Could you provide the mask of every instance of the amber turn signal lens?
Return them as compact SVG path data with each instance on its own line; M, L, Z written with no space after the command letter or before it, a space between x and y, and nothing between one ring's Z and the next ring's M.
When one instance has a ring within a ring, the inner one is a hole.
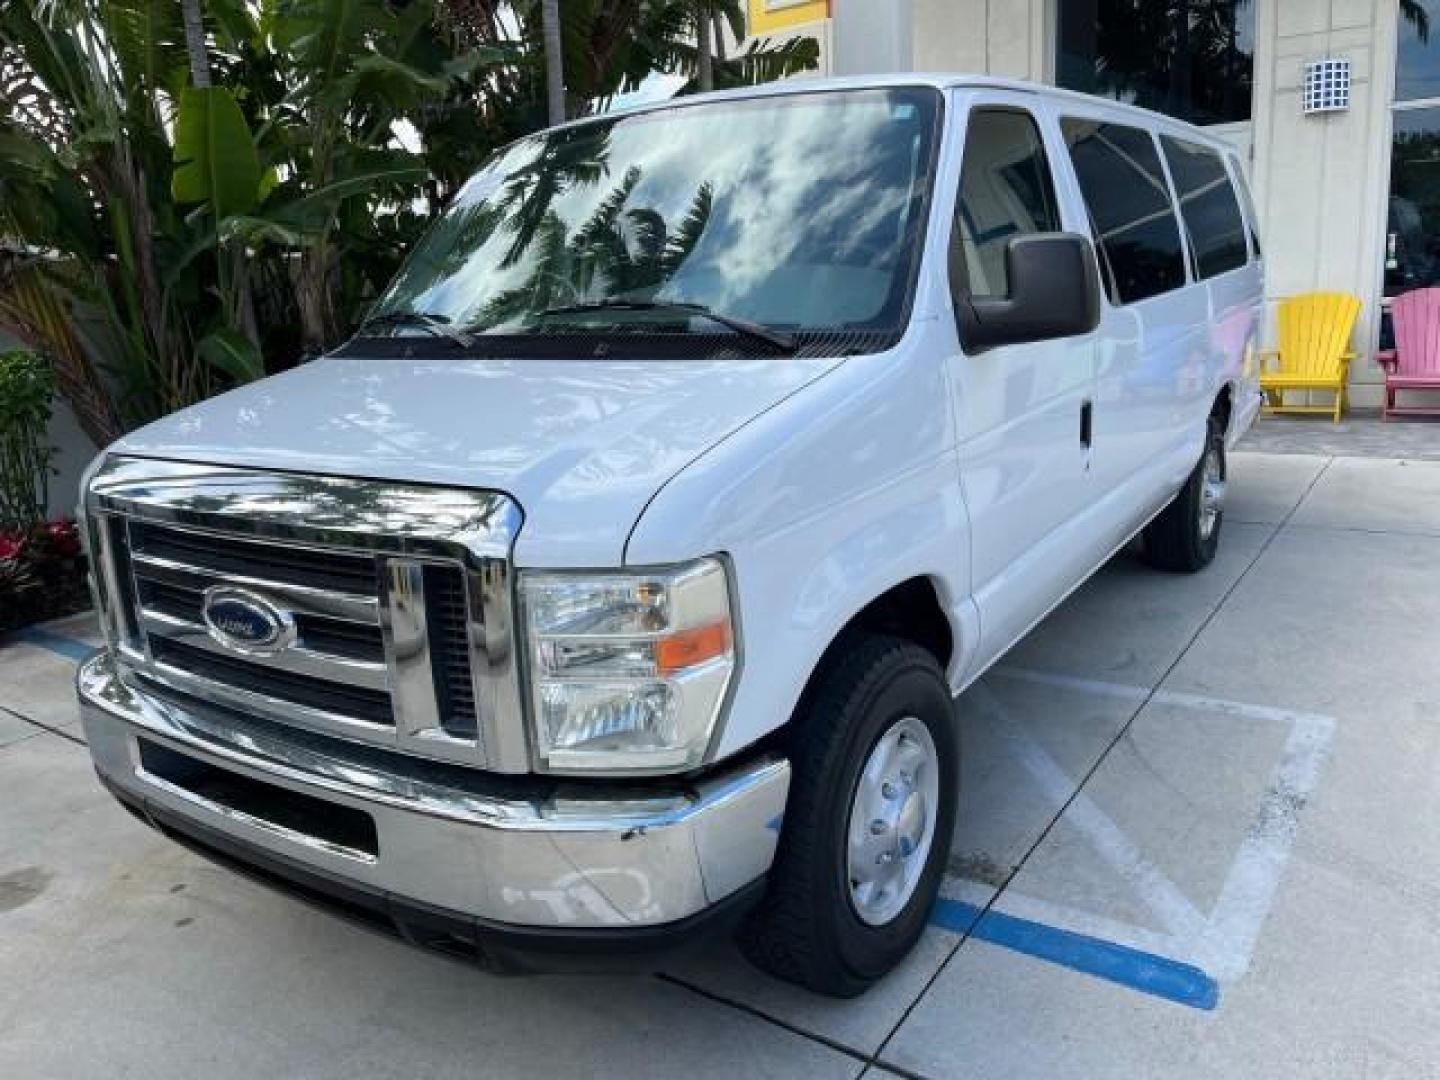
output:
M657 672L663 675L672 673L727 654L731 647L730 627L727 620L684 631L658 640L655 644L654 658Z

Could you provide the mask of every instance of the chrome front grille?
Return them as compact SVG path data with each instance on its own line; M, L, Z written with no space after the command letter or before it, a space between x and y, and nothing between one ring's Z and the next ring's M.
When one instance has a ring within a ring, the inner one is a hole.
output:
M369 606L372 620L378 582L375 560L369 553L330 548L310 548L282 542L270 542L176 528L135 519L128 528L133 559L159 567L199 568L213 575L262 581L268 584L287 585L317 593L330 593L342 601L349 599Z
M441 715L447 718L447 728L458 737L474 737L476 730L476 711L473 679L471 675L468 641L470 618L468 613L463 578L446 568L430 566L424 570L424 579L431 660Z
M147 642L152 663L162 675L188 683L196 679L210 682L212 691L224 688L264 698L264 712L272 711L272 703L294 716L304 709L313 723L368 724L389 730L395 725L389 690L354 685L263 663L237 659L211 647L197 645L198 638L184 639L178 635L150 633Z
M112 458L91 481L87 504L109 634L126 665L172 689L308 729L509 772L528 768L510 632L509 547L520 520L512 502L499 495ZM288 636L274 649L246 649L207 621L207 593L220 590L256 597L283 614Z

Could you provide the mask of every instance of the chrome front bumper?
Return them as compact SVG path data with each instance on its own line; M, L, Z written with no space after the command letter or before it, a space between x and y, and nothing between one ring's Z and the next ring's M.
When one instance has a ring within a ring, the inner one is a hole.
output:
M608 786L500 776L347 744L188 700L183 703L143 691L122 678L109 653L100 653L79 667L77 689L89 745L98 773L117 796L157 824L167 820L228 842L222 846L268 858L391 900L521 930L622 931L686 923L758 881L771 866L789 785L789 762L766 755L692 782L634 781ZM374 851L359 851L307 833L292 813L268 820L250 804L244 811L156 776L141 763L142 741L215 770L364 813L373 821Z

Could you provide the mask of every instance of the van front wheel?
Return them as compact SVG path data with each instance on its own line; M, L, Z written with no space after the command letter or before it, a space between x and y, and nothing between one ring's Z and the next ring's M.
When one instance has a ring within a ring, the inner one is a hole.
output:
M1213 416L1208 423L1205 450L1185 485L1166 508L1144 530L1144 547L1147 560L1155 567L1166 570L1193 572L1208 566L1216 554L1223 517L1228 473L1223 430Z
M923 932L947 860L955 814L958 744L949 689L933 654L907 641L887 636L858 635L833 648L794 717L789 734L792 782L777 852L764 902L741 931L740 946L754 964L778 977L830 996L851 997L864 991L905 957Z

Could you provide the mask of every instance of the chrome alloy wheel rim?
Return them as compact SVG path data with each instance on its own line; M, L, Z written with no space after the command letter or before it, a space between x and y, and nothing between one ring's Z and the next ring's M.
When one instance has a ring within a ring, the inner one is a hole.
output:
M925 866L934 836L939 794L938 757L931 734L919 719L908 715L894 722L874 745L858 779L849 816L847 869L851 904L857 916L867 925L878 926L892 921L910 901Z
M1202 478L1200 505L1200 531L1202 539L1208 540L1214 532L1224 507L1227 483L1225 479L1223 465L1220 453L1215 447L1207 449Z

